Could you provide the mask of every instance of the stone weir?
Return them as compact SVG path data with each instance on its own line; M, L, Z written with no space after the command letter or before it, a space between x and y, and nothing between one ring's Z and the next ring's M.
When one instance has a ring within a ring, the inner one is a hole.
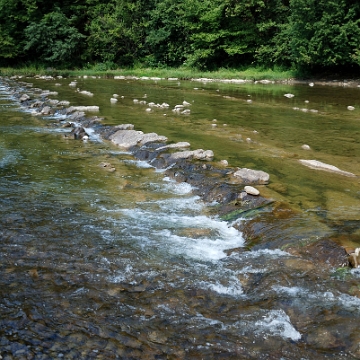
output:
M26 82L22 82L17 79L2 79L1 80L21 105L26 108L31 109L36 116L57 115L52 125L58 127L73 127L67 136L77 140L91 139L94 134L130 153L137 159L149 162L154 168L163 169L165 175L179 182L186 182L193 186L193 192L209 205L209 212L220 217L243 233L247 244L245 248L228 250L230 252L263 249L282 249L292 254L327 267L334 268L349 266L355 249L345 249L332 239L332 231L312 215L294 211L288 204L270 199L261 196L261 188L269 183L270 175L261 170L227 166L227 161L213 162L214 154L212 150L195 149L191 151L191 145L186 142L173 143L164 136L135 130L133 124L124 124L116 126L103 125L103 119L97 116L88 116L87 112L99 111L93 107L89 109L69 106L69 102L49 99L50 95L57 95L33 87ZM108 169L115 170L110 164L104 164Z

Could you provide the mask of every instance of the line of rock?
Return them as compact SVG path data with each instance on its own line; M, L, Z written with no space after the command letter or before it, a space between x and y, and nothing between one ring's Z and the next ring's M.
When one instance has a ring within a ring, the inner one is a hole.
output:
M271 206L273 200L262 197L253 185L266 185L269 181L269 174L262 171L243 168L232 168L227 166L226 162L213 163L214 154L212 150L189 150L190 144L186 142L175 143L169 143L167 137L152 133L144 134L143 132L134 130L133 124L124 124L116 126L107 126L101 123L103 119L96 116L87 117L83 108L69 106L68 102L54 101L48 98L50 92L46 92L34 88L29 96L29 84L16 81L9 86L9 90L13 90L13 94L24 107L31 109L37 114L44 115L53 114L66 116L55 121L54 126L69 126L73 128L69 135L76 139L86 138L92 135L87 131L90 127L93 132L129 152L137 159L146 161L156 168L164 170L164 174L180 182L187 182L193 186L193 192L207 203L216 204L210 208L225 220L232 221L232 225L245 214L262 209L264 213L272 213L274 210ZM335 266L347 266L348 262L344 248L337 246L331 240L321 239L316 243L321 243L323 250L323 259L319 258L316 246L312 251L312 244L301 250L297 244L292 251L296 255L304 256ZM266 238L266 229L272 229L274 218L271 218L270 223L262 223L262 229L255 223L243 222L235 224L249 239L254 239L258 236ZM281 239L273 239L270 243L262 242L253 247L278 248L284 244L292 243L298 239L289 239L285 237ZM101 165L107 169L116 170L109 164ZM284 222L285 218L281 215L276 221ZM290 210L287 216L292 220L293 214ZM280 209L275 207L276 212ZM292 247L288 246L290 252Z

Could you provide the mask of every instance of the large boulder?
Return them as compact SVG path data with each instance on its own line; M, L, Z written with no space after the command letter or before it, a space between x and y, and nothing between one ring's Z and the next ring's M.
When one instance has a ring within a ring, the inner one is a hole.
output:
M238 168L238 170L233 173L233 177L237 180L244 184L268 184L270 178L269 174L263 171L259 170L254 170L246 168Z
M141 131L129 130L120 130L109 136L109 139L115 144L124 149L128 150L135 146L140 146L144 145L148 143L157 142L166 142L168 138L164 136L160 136L155 133L151 133L145 134Z

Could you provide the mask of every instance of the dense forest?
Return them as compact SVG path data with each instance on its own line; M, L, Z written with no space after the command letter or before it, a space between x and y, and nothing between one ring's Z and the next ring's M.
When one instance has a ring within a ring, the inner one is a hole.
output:
M312 70L341 68L358 70L360 63L360 2L356 0L108 0L55 0L50 2L43 0L0 0L0 66L22 66L38 64L55 68L84 68L96 65L108 69L138 65L154 67L172 67L187 66L200 69L213 70L221 67L234 68L245 66Z

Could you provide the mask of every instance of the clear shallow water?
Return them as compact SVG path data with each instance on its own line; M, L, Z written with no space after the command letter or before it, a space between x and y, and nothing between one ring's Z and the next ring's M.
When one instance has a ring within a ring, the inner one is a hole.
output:
M28 81L41 88L59 92L59 99L66 99L77 105L96 105L100 107L100 115L105 117L106 124L134 123L136 129L167 136L172 141L189 141L193 148L212 149L215 153L215 160L227 159L231 166L255 168L269 172L271 179L271 185L263 190L265 195L279 199L283 198L294 207L307 211L321 210L329 213L329 218L340 217L344 220L359 220L360 185L359 178L349 178L307 168L299 163L299 159L317 160L334 166L360 176L360 167L359 96L360 88L296 85L230 84L177 81L142 81L78 78L76 87L69 87L70 79L48 81L29 79ZM181 104L184 99L190 103L191 114L187 116L175 114L170 110L177 104ZM146 111L149 102L170 104L169 109L152 108L151 112ZM119 95L117 103L111 104L110 99L114 93ZM81 94L76 89L89 91L93 93L92 97ZM134 104L133 99L147 101L146 105ZM308 152L300 147L306 143L312 149ZM344 210L339 202L340 197L342 202L346 203L348 211ZM348 105L355 106L355 111L346 110ZM295 94L293 98L285 98L286 93Z
M358 271L344 272L322 268L279 249L275 250L246 251L243 235L231 225L209 214L208 208L192 194L188 184L177 184L108 143L97 140L84 143L64 138L64 131L52 126L53 118L39 118L23 112L4 86L0 91L0 158L0 213L0 257L0 354L5 358L51 359L55 358L78 359L163 359L167 358L302 359L340 358L360 354L358 329L360 296ZM106 95L118 91L119 82L101 80L86 83L86 90L99 91L99 98L85 98L67 87L67 80L62 80L66 98L74 105L99 105L110 123L128 123L138 119L138 126L145 131L158 121L156 115L137 108L128 100L129 113L118 104L111 105ZM191 117L174 117L155 131L180 141L196 138L195 131L204 127L205 115L195 117L194 126ZM146 91L148 98L159 87L129 83L122 93L138 96ZM187 83L184 88L172 90L176 83L164 92L175 103L187 98L192 85ZM100 164L106 160L116 168L116 172L107 172ZM260 155L253 164L265 163L266 156ZM212 140L223 144L223 135L215 135ZM214 133L212 127L208 134L204 130L204 139ZM220 111L206 108L198 113ZM234 154L234 159L241 160L245 155ZM200 96L210 101L204 89ZM43 89L56 85L46 82ZM248 146L239 140L240 148ZM356 181L348 183L356 188Z

